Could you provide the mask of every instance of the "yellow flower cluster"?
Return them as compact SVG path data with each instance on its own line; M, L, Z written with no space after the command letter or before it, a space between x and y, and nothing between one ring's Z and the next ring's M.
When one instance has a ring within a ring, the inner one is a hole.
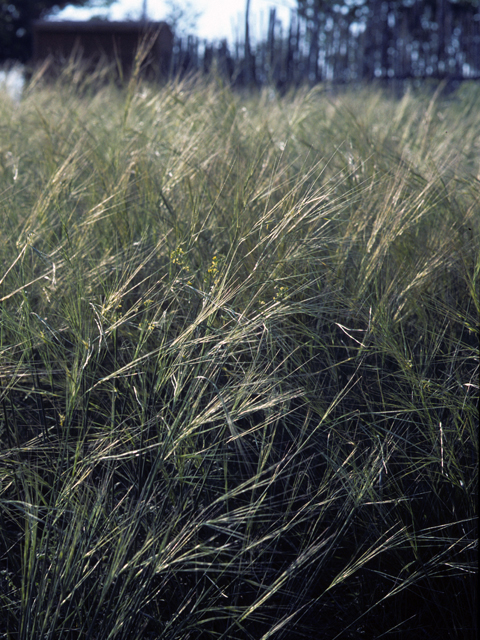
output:
M215 254L212 259L212 262L204 278L204 283L206 284L210 282L214 285L218 284L218 277L220 269L220 262L218 257Z
M289 294L289 288L286 286L281 286L275 285L274 289L273 302L276 302L287 299ZM266 300L262 299L259 302L261 306L265 306L267 304Z
M170 260L171 258L171 263L183 269L188 273L190 269L188 264L186 264L185 258L185 254L184 250L180 247L171 252Z
M284 286L275 286L275 288L274 288L276 292L273 297L274 301L277 301L286 299L288 295L288 287Z
M218 272L218 260L217 256L213 256L212 261L212 263L207 272L209 274L213 276L215 276Z

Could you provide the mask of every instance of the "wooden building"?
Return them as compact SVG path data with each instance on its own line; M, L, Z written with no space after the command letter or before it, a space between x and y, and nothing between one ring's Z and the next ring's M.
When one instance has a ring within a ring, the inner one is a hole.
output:
M113 64L122 76L128 77L134 66L136 54L140 45L144 42L148 48L148 53L142 66L150 77L161 78L169 73L173 47L173 34L168 24L164 22L132 22L88 21L84 22L64 21L36 21L33 26L33 63L37 64L49 58L56 64L63 64L73 57L81 59L89 65L95 65L102 61Z

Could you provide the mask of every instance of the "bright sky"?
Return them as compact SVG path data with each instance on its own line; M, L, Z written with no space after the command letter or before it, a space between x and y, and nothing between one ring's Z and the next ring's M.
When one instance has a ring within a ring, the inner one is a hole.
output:
M191 0L191 4L202 14L197 23L196 35L209 40L225 38L230 40L234 39L239 30L243 35L246 0ZM290 9L296 6L295 0L251 0L250 8L252 36L257 38L261 34L265 35L268 27L269 8L274 6L277 11L277 16L286 24L289 18ZM107 12L111 20L121 20L127 18L140 18L143 4L142 0L118 0ZM168 10L164 0L147 0L147 10L149 18L156 20L160 20L164 18ZM76 8L69 6L56 17L64 19L87 19L93 14L91 10ZM178 0L178 4L184 4L183 0ZM95 14L101 13L96 9Z

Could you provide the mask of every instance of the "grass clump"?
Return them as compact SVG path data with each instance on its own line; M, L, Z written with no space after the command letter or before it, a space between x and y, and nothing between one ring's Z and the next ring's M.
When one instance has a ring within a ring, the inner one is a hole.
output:
M408 93L397 102L374 90L331 96L317 89L280 98L268 91L254 96L237 96L224 87L191 81L159 88L131 84L127 93L105 85L94 92L59 81L54 85L33 84L19 104L0 96L0 203L2 214L0 253L0 440L0 637L12 639L290 638L423 637L473 637L475 630L478 353L479 123L477 87L466 87L449 98Z

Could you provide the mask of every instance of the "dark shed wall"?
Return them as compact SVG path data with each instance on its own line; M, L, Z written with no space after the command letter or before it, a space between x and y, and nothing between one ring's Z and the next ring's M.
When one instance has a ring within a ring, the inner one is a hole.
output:
M37 63L49 57L58 62L64 62L73 54L95 63L104 58L112 62L121 63L123 72L127 73L132 69L139 44L146 38L152 45L147 64L161 74L166 74L169 69L173 45L173 33L166 22L151 23L119 22L54 22L36 21L34 25L33 60Z

